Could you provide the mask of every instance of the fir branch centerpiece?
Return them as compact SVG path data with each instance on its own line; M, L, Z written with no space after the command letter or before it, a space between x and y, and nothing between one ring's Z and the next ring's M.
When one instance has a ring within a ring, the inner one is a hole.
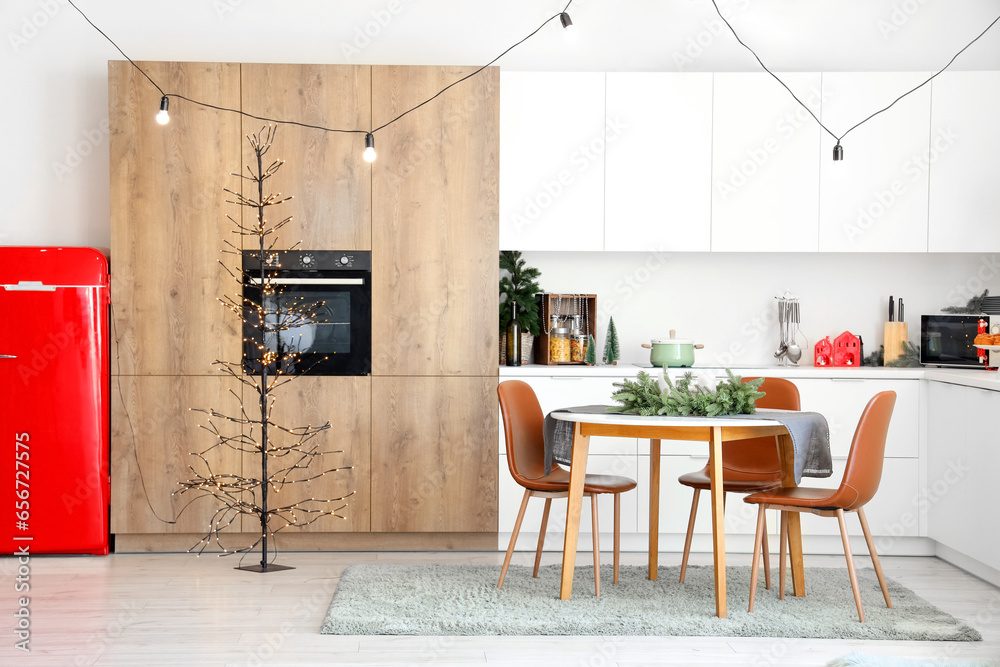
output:
M643 370L639 372L635 381L627 379L613 384L616 390L611 399L620 405L608 407L608 412L646 416L713 416L736 414L753 414L756 410L756 401L766 394L758 390L765 379L760 378L744 383L741 378L726 368L728 378L718 382L706 373L697 377L689 370L675 383L664 373L665 387Z

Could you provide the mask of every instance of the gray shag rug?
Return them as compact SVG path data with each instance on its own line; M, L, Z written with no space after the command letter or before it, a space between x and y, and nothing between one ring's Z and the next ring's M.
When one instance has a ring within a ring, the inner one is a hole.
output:
M502 590L497 589L500 566L484 565L427 564L419 565L360 564L348 567L342 575L320 632L341 635L414 635L475 636L498 635L727 636L837 638L884 640L981 641L980 632L937 608L893 580L887 581L894 608L887 610L874 572L869 568L858 571L867 622L859 622L846 568L806 568L806 597L795 598L788 589L785 600L777 599L777 571L772 578L772 590L765 590L761 573L754 613L747 613L750 567L727 567L728 619L715 618L713 569L705 566L688 567L685 584L678 583L679 567L660 567L657 581L648 581L645 566L620 566L620 584L612 585L612 568L601 566L602 596L594 596L593 567L576 567L572 600L558 600L561 565L542 566L537 579L531 576L531 567L511 565Z

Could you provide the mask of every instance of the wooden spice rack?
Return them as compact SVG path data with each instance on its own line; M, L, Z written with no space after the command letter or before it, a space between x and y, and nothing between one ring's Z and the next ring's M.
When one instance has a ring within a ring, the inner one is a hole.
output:
M546 333L549 328L549 316L553 314L568 315L579 314L583 315L582 329L584 334L596 335L597 314L596 295L590 294L567 294L543 293L538 295L539 299L539 318L542 332L535 339L534 359L536 364L551 365L560 365L569 364L582 365L583 361L557 362L550 359L550 336Z

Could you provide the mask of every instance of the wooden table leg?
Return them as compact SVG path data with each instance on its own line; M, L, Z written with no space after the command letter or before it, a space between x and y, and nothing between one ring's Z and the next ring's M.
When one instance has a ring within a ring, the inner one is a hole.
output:
M560 591L560 599L567 600L571 597L580 520L582 511L583 492L589 446L589 436L583 436L581 432L581 423L575 423L572 450L565 534Z
M727 618L725 556L724 500L722 463L722 429L718 427L712 427L710 437L709 469L711 484L711 495L715 581L717 617L722 618Z
M648 578L650 580L657 581L658 565L658 522L660 487L660 447L661 441L657 439L650 439L650 478L649 491L650 495L649 516Z
M800 516L799 512L787 512L787 521L788 543L790 555L793 587L793 594L797 597L805 596L804 573ZM782 487L795 487L794 470L794 445L789 434L778 436L779 448L779 454L782 470Z

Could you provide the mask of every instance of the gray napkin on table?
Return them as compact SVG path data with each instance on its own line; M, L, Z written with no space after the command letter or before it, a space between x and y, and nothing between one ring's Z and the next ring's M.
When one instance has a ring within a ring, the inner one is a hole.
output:
M787 428L792 439L795 453L794 468L796 485L800 482L802 477L829 477L832 473L832 456L830 448L829 429L825 418L821 413L758 409L755 414L726 415L718 418L735 419L772 419L781 423ZM571 460L574 422L554 419L550 414L545 417L543 430L545 453L546 475L551 471L552 460L568 466ZM605 414L607 406L592 405L561 409L556 412Z

